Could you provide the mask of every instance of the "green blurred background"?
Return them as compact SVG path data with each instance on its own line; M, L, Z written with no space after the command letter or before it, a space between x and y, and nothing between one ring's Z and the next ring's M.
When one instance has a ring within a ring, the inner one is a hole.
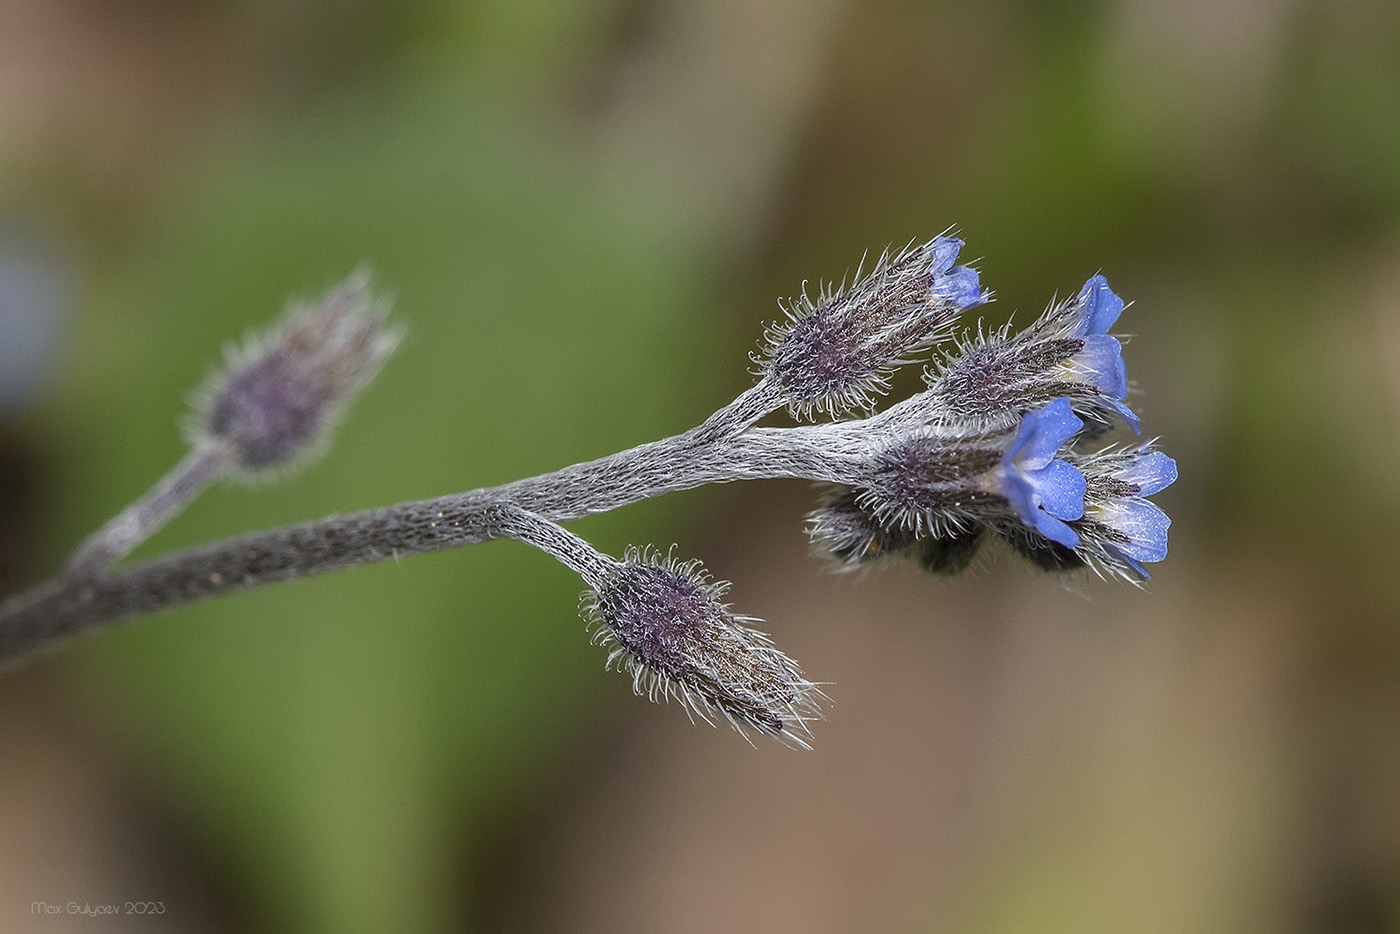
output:
M284 484L213 490L144 548L141 555L255 528L506 481L688 428L749 383L747 356L780 297L851 270L862 254L959 226L997 299L987 318L1032 314L1101 269L1125 298L1134 406L1180 464L1182 481L1158 498L1175 519L1171 555L1146 592L1092 580L1065 584L1004 562L956 582L901 571L833 579L807 556L800 521L813 496L803 483L736 486L672 496L574 525L605 551L651 542L702 558L836 700L810 754L744 741L633 697L574 615L579 581L530 548L502 542L240 595L105 633L9 673L0 682L0 931L1349 931L1400 931L1400 431L1400 7L1389 0L933 4L899 0L593 0L589 2L0 0L0 423L0 588L11 591L52 573L69 549L176 461L183 403L229 342L366 263L395 301L409 338L339 431L329 456ZM94 922L66 905L161 900L165 915Z

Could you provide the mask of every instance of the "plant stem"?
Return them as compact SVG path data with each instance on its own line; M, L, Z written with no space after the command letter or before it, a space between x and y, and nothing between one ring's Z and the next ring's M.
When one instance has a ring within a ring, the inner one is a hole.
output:
M666 493L735 480L787 477L833 482L855 482L859 458L826 449L823 426L771 429L747 428L763 414L761 395L752 390L691 431L546 474L502 485L280 527L165 555L134 566L89 577L65 576L45 583L0 604L0 664L88 630L240 590L510 536L492 517L492 507L514 506L558 524Z
M76 578L91 579L122 558L165 525L212 483L228 471L227 449L214 444L204 444L193 449L145 494L85 540L65 565L65 574Z

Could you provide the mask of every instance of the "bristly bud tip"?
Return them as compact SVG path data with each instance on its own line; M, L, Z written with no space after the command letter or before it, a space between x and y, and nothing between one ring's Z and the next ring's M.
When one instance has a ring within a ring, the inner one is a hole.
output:
M632 547L608 580L584 595L584 613L594 628L594 641L609 648L609 664L631 673L635 690L653 700L677 700L692 713L711 723L716 714L728 720L743 735L749 727L793 745L808 748L808 721L819 718L825 695L803 676L799 665L775 648L767 635L745 624L756 621L735 615L721 600L728 585L711 580L696 561L681 563L650 548L643 553Z
M358 272L313 303L292 305L284 321L269 332L227 352L225 366L207 384L189 429L193 446L213 445L225 449L233 474L256 479L306 460L323 445L331 427L352 399L375 375L397 344L400 333L386 326L387 303L370 294L368 275Z

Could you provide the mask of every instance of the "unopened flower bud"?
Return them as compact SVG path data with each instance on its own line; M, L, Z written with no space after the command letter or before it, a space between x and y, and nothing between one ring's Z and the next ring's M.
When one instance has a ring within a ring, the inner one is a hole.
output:
M808 516L808 534L815 548L835 560L837 568L849 570L889 556L902 553L917 541L915 532L898 524L885 521L861 505L859 494L848 488L839 488Z
M841 487L834 490L808 518L808 532L814 546L819 552L835 560L837 569L845 571L868 566L887 558L900 557L911 559L924 570L940 574L956 574L966 570L976 555L984 537L984 526L975 524L956 529L945 529L940 535L928 532L922 535L903 524L897 516L882 517L862 504L862 496L853 489Z
M203 404L191 426L192 445L216 445L225 451L233 471L244 476L258 476L292 464L318 450L340 413L377 372L397 344L398 334L385 326L386 306L369 294L367 277L357 274L313 304L293 306L282 325L228 353L226 364L201 395Z
M961 438L916 430L879 451L871 460L868 479L858 487L857 504L886 529L907 531L917 538L948 536L1008 512L1007 498L997 485L997 471L1004 457L1009 435Z
M631 549L609 578L585 594L585 612L595 627L593 640L609 648L609 663L632 674L635 691L654 699L674 699L709 723L713 714L724 717L743 734L747 727L806 748L807 721L818 717L823 693L804 677L798 665L775 648L767 635L745 624L755 621L734 615L721 600L729 585L711 580L696 561L681 563L650 550L644 553Z
M266 336L227 353L225 369L214 376L199 395L199 409L186 426L191 450L163 479L81 544L67 563L65 573L76 578L95 578L156 532L212 483L229 476L260 477L309 455L326 436L330 425L359 389L373 377L396 344L397 336L384 328L384 310L369 298L365 276L356 275L312 306L294 307L285 322Z
M823 292L815 303L805 294L784 306L788 321L770 326L766 334L767 349L759 361L765 376L774 383L793 415L805 418L820 410L833 415L850 410L870 410L874 396L887 390L889 373L947 334L949 327L962 311L989 300L973 268L954 265L963 241L952 237L942 237L892 256L884 255L869 276L859 277L852 287Z

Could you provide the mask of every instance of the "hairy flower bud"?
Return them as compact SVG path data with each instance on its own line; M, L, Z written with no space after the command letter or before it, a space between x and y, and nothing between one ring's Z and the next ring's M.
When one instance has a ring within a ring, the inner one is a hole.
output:
M1106 425L1113 416L1122 418L1138 431L1138 418L1125 403L1128 387L1121 342L1107 334L1125 306L1100 274L1087 281L1074 300L1054 305L1030 326L1014 335L1008 327L966 340L925 376L947 419L990 427L1015 424L1023 413L1061 397L1069 398L1075 411Z
M773 382L794 417L809 418L819 410L833 415L852 410L872 409L872 395L887 391L889 373L946 335L951 324L962 311L988 301L989 293L982 291L976 270L954 264L963 241L946 235L894 255L884 254L868 277L858 274L851 288L824 289L815 303L805 294L782 306L788 320L770 326L766 333L766 350L758 361L765 377Z
M398 334L385 326L386 306L369 294L367 277L358 273L313 304L292 306L285 321L269 333L227 353L225 369L214 376L201 394L202 404L190 427L192 445L214 445L226 451L233 472L249 477L261 476L309 456L323 443L336 418L379 369L397 344Z
M837 570L846 571L869 566L884 559L900 557L909 559L928 572L942 574L956 574L966 570L978 552L985 536L983 524L970 524L956 529L946 528L939 534L928 532L921 534L905 525L897 515L882 516L863 505L861 494L851 488L838 487L827 495L821 505L808 516L808 534L816 551L833 559Z
M1010 435L952 437L925 431L914 431L876 453L871 460L868 478L857 487L856 504L891 534L903 529L915 538L942 537L966 530L975 524L1009 514L1008 498L998 485L998 469L1004 458Z
M366 277L358 274L311 306L293 308L284 324L260 340L251 340L240 350L228 351L225 369L214 376L199 395L199 410L186 426L191 449L177 465L141 497L81 543L67 563L64 573L75 579L94 579L154 534L214 482L230 476L262 477L307 455L326 437L328 427L357 391L372 378L394 347L398 337L384 329L383 310L368 297Z
M818 705L826 696L804 677L798 665L774 647L767 635L745 624L755 621L734 615L721 600L729 585L711 580L696 561L681 563L652 550L640 553L633 547L609 577L584 594L585 613L594 627L594 641L609 648L609 663L631 673L636 692L652 699L674 699L709 723L715 714L725 717L742 735L748 727L797 746L807 747L807 721L819 717Z
M841 487L829 493L819 507L808 516L808 535L816 549L832 558L840 570L849 570L879 559L903 553L918 540L915 532L899 524L886 521L861 505L859 493L849 488Z

